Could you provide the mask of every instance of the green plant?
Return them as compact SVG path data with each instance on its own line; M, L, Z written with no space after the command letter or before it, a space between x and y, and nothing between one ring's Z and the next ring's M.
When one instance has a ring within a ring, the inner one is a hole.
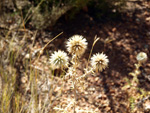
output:
M144 100L143 102L144 99L145 101L145 97L149 96L149 91L147 91L143 89L138 87L139 82L138 75L142 74L141 73L140 67L145 64L148 58L146 53L142 52L140 52L136 57L136 58L138 62L139 63L135 64L135 69L134 71L129 73L129 75L133 76L133 78L130 82L130 80L126 78L127 83L123 88L125 91L126 89L129 95L129 103L131 111L131 112L135 113L134 112L142 110L143 112L143 109L146 109L141 107L143 107Z

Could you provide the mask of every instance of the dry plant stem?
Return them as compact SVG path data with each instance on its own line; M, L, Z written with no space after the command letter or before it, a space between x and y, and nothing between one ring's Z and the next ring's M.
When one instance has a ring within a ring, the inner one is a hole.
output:
M76 109L75 111L76 107L76 102L77 98L76 89L75 76L73 78L74 92L74 100L75 98L74 103L74 113L76 113Z
M32 47L34 46L37 33L37 29L36 31L33 37L34 37L32 44L31 48Z
M99 37L98 39L96 35L94 39L94 40L90 53L88 60L87 66L88 68L89 60L90 60L93 49L96 43L99 39Z
M23 18L23 14L21 10L21 15L23 23L22 23L24 28L24 32L26 30L25 25Z
M77 98L76 87L76 76L77 72L76 74L77 70L76 71L77 67L77 61L78 59L76 55L75 58L75 59L73 67L75 70L75 72L72 79L73 83L74 91L74 113L76 113L76 102Z
M41 2L35 8L28 11L28 13L27 13L26 17L24 18L24 20L23 20L25 24L33 16L33 13L35 12L43 2L43 1L45 1L45 0L41 0ZM32 11L31 14L30 14L30 11ZM33 10L33 11L32 10ZM29 14L30 14L30 15Z
M52 39L44 46L40 52L38 57L37 60L38 60L41 55L42 54L44 50L48 45L49 44L55 39L62 34L64 33L62 32L60 33Z
M13 31L9 30L5 37L5 39L8 39L8 37L11 33Z

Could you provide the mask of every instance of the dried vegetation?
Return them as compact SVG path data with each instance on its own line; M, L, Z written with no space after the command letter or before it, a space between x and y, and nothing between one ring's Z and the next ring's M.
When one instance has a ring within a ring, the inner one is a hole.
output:
M0 112L3 113L52 113L71 112L84 113L88 112L97 113L144 113L150 111L150 86L149 88L150 80L150 64L149 60L150 50L150 31L149 33L150 25L150 15L148 12L150 8L149 6L150 2L144 0L139 2L133 1L127 2L130 8L128 12L123 14L121 20L116 22L112 21L101 24L92 17L88 13L80 15L81 17L77 17L77 21L73 20L74 26L69 25L70 21L67 23L65 19L62 18L56 25L51 32L35 30L30 30L30 24L27 29L25 25L26 19L16 13L12 15L4 14L0 18L0 95ZM81 38L83 44L79 44L72 46L69 42L73 40L73 38L69 40L65 39L77 33L81 34L88 39ZM59 59L55 60L55 50L59 50L68 51L68 56L63 52L56 56L63 59L63 54L66 58L61 63ZM100 68L94 68L95 64L90 64L90 58L92 57L91 63L97 63L99 67L103 64L104 67ZM132 3L136 3L136 10L131 8ZM102 56L94 53L103 52ZM100 38L94 39L96 33ZM14 5L12 9L16 8L17 11L19 8ZM71 49L65 49L65 44ZM77 55L75 54L77 50L81 50ZM63 62L69 62L65 67ZM56 70L53 66L58 64ZM137 53L143 51L142 55ZM91 70L91 66L96 70ZM104 70L106 66L110 67ZM31 20L31 22L33 21L34 15ZM93 59L98 56L97 60ZM0 4L0 11L1 9L1 2ZM94 57L91 53L95 54ZM23 8L26 5L22 5ZM78 24L80 21L80 27ZM63 34L59 33L63 31ZM68 44L64 42L68 41ZM89 43L87 47L87 42Z

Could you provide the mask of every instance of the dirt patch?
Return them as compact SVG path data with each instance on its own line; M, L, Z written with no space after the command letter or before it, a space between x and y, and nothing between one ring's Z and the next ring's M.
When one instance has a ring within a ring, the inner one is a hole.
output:
M83 12L79 13L75 18L69 21L65 19L65 17L61 18L55 27L52 31L55 35L60 32L64 32L62 36L57 40L61 40L59 44L56 40L58 48L65 49L65 44L61 44L64 42L71 36L75 34L80 34L87 38L88 42L88 48L84 56L87 58L90 52L94 38L96 35L101 38L97 43L94 48L93 53L99 52L103 52L107 54L110 61L108 69L104 72L97 75L98 81L93 78L94 77L89 77L87 81L89 83L89 87L93 86L98 88L87 98L93 98L94 107L98 107L101 112L114 112L125 113L130 112L130 106L128 100L129 97L127 92L121 89L126 84L125 77L132 79L132 76L129 75L129 72L131 72L135 69L134 64L138 62L136 60L136 56L140 51L146 52L150 57L150 31L149 33L150 27L150 22L148 19L150 16L149 12L150 10L149 8L140 2L134 10L135 11L125 13L121 15L121 17L115 20L111 20L104 22L98 20L92 17L87 13ZM149 60L146 65L142 68L142 72L139 76L140 81L139 86L149 92L150 88L148 85L150 81L145 78L144 75L149 75L150 73L149 67L150 63ZM101 106L104 101L109 101L107 107ZM104 95L100 99L93 96L94 94L97 96L101 94ZM97 103L101 105L94 105Z
M65 43L69 37L76 34L83 35L87 39L88 43L88 47L83 57L81 66L78 70L78 77L83 73L83 68L87 62L89 55L95 36L100 38L94 47L93 53L104 52L108 56L109 62L109 67L103 72L97 74L96 76L90 75L83 81L84 91L79 85L78 93L77 106L79 107L75 108L80 112L83 112L91 110L100 113L130 113L132 102L128 99L130 99L131 95L135 97L138 95L143 94L141 90L150 91L149 82L150 84L149 74L150 76L150 61L148 60L146 64L140 67L141 73L138 77L139 82L138 87L139 89L134 90L130 87L124 91L123 87L129 83L124 79L132 80L133 76L129 75L135 68L134 64L137 63L136 56L141 51L147 53L149 59L150 53L150 12L149 2L145 1L132 1L132 5L130 2L130 7L127 12L120 14L119 18L112 19L105 17L101 20L93 16L88 12L82 11L73 18L74 19L69 20L66 15L59 19L59 20L54 28L50 28L45 31L41 31L22 29L19 28L18 31L8 34L8 36L25 37L28 38L16 38L13 42L17 41L14 47L18 47L16 45L17 42L19 46L23 46L23 50L22 56L17 59L18 64L14 65L17 67L20 81L24 75L28 75L29 71L25 72L25 66L26 62L23 62L22 59L27 58L31 55L31 63L30 67L38 70L40 74L44 71L44 77L39 76L39 87L43 88L42 87L46 79L50 80L50 86L52 83L54 87L54 91L51 96L53 103L49 108L55 107L59 105L64 109L73 99L73 92L71 89L71 81L64 81L59 77L54 77L52 82L50 78L44 78L47 74L51 75L52 74L49 69L49 55L55 50L61 49L66 51ZM41 56L38 62L36 62L35 57L39 54L41 48L51 39L55 36L59 34L60 32L64 33L56 39L51 44L46 47L44 52ZM10 26L6 27L0 25L0 34L3 38ZM23 93L27 86L21 83L21 80L18 84L20 87L16 89ZM67 111L73 112L73 108L70 104L71 107L68 107ZM30 95L31 94L31 90L28 90L27 94ZM23 45L21 45L21 42L27 42ZM5 45L10 41L6 40ZM64 89L60 93L60 89ZM53 108L50 112L54 112ZM17 29L15 27L11 29ZM135 7L133 7L135 2ZM61 70L57 70L58 72Z

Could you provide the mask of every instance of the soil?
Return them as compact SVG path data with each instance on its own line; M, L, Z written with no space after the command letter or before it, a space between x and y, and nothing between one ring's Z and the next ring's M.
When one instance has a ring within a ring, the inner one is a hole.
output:
M103 17L103 19L99 19L89 13L91 11L85 11L83 10L79 13L71 20L65 15L59 19L56 25L52 28L48 28L47 31L38 31L36 40L35 45L39 48L47 43L47 39L49 40L63 31L63 34L53 41L53 43L47 46L46 50L52 52L59 49L66 51L65 44L68 38L76 34L82 35L86 38L88 43L88 47L82 59L82 64L81 69L78 70L79 75L83 73L82 70L84 66L87 61L94 39L96 36L100 38L94 47L93 54L99 52L103 52L108 56L109 62L109 66L106 70L102 72L97 74L96 76L90 75L84 80L85 89L79 89L78 99L76 105L78 110L84 109L85 111L92 110L99 113L131 113L131 104L129 100L131 96L135 97L141 94L140 90L131 90L132 88L123 89L124 86L128 85L126 79L131 80L134 78L129 73L135 70L135 64L137 63L136 56L139 52L143 52L147 53L149 59L150 57L150 1L143 0L142 2L133 3L129 5L131 9L128 8L128 11L124 12L114 19L106 17ZM137 86L145 91L150 91L150 81L148 78L150 75L150 59L141 67L141 73L138 77L139 83ZM64 88L61 97L52 104L55 106L63 102L66 104L71 101L66 99L71 98L74 96L71 90L70 92L70 81L65 81L63 88ZM59 87L63 84L61 78L56 77L56 84L59 86L56 89L56 93L60 90ZM147 112L145 111L141 111L137 108L135 112L140 113ZM42 57L48 57L45 52ZM71 108L68 108L68 111L72 112ZM134 8L130 5L136 6Z
M126 77L130 80L133 78L129 73L134 71L135 66L133 65L137 63L136 56L139 52L143 52L147 53L149 59L150 53L150 12L150 7L144 2L140 2L132 5L139 5L134 10L132 9L125 13L122 13L118 19L110 19L103 17L105 21L99 20L91 15L87 12L81 11L76 17L71 20L66 20L65 16L61 18L57 24L53 30L52 28L52 33L54 33L54 36L63 31L63 35L60 36L59 39L54 42L56 47L60 49L65 49L65 45L64 42L71 36L77 34L82 35L87 38L88 44L88 48L84 56L87 59L91 49L93 42L95 36L100 37L100 39L94 47L93 53L103 52L108 55L109 61L109 68L104 71L105 72L99 73L96 77L89 76L86 81L89 85L89 88L93 87L96 89L88 97L88 99L83 100L87 103L92 99L92 104L94 107L99 109L99 112L106 113L104 112L111 113L130 113L131 111L129 100L131 93L129 89L123 90L123 87L127 84ZM150 92L150 86L149 88L150 81L144 77L150 75L150 60L143 66L141 68L142 73L138 76L140 83L139 81L138 87ZM135 95L131 95L136 98L136 93ZM106 104L108 100L108 104ZM145 111L140 111L143 112Z

